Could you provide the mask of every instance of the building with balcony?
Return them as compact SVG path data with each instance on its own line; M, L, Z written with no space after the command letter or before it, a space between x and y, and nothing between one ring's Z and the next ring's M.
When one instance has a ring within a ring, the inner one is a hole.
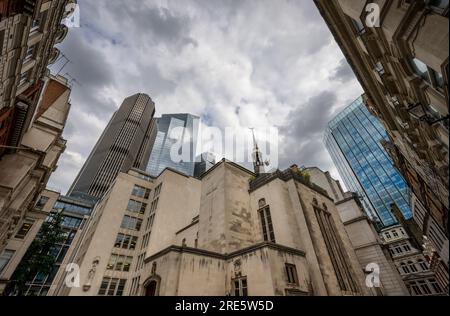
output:
M66 4L76 2L72 0L1 0L0 5L0 156L6 152L14 151L29 128L36 113L38 101L45 84L44 78L48 73L47 66L55 62L59 55L59 51L54 46L65 38L68 31L67 27L61 24L62 19L71 13L66 11Z
M68 260L80 266L80 288L69 288L61 281L57 286L53 295L88 296L252 296L373 295L365 284L365 277L338 213L334 202L324 189L310 182L294 169L290 169L260 176L232 162L222 160L198 179L172 169L165 169L156 179L136 169L119 174L112 186L95 207L78 248Z
M61 137L65 126L70 108L69 98L71 91L65 78L53 76L45 79L45 88L42 93L35 118L14 153L8 153L3 155L0 160L0 254L7 245L10 239L14 237L26 221L28 212L36 204L40 194L45 188L50 176L56 168L60 156L66 147L66 141Z
M365 91L365 102L370 111L380 119L387 131L389 139L384 143L397 168L402 174L409 186L428 212L448 235L449 129L448 77L449 73L449 1L420 0L364 1L340 0L314 0L317 6ZM378 6L379 10L372 11L368 4Z

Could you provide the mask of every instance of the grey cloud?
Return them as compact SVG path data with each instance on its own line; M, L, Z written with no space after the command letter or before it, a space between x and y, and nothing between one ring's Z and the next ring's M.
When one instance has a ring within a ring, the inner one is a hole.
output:
M285 137L285 143L280 146L281 157L280 158L280 166L284 168L294 163L315 166L324 166L331 167L328 156L322 143L322 136L327 124L332 118L333 114L332 109L338 100L335 92L325 91L320 94L309 99L307 103L290 112L288 124L280 129L280 133Z
M103 52L91 48L89 44L79 31L71 31L61 47L64 54L70 61L64 68L66 60L62 57L51 69L56 72L61 70L61 74L74 79L73 83L72 99L78 100L76 106L84 108L88 112L90 112L98 116L102 116L106 113L111 113L115 107L114 103L107 99L99 97L98 93L100 89L113 86L115 83L115 74L113 70L113 66L107 62L107 57Z
M335 93L330 91L325 91L320 94L309 99L307 103L298 107L289 113L290 122L288 126L282 128L281 130L288 135L300 139L309 139L310 136L322 131L330 119L331 119L332 109L338 99Z
M185 15L177 15L167 8L150 6L147 1L137 0L128 0L126 1L109 1L111 7L109 11L113 18L122 29L127 31L121 34L121 39L129 44L137 46L142 45L146 46L150 43L163 43L169 45L176 45L176 47L196 43L195 40L189 37L190 21L189 17Z
M331 74L330 79L339 81L340 82L345 83L355 78L354 72L348 63L345 58L343 59L342 59L339 65L334 71L332 75Z
M78 171L81 161L87 157L101 131L124 98L137 92L146 92L154 99L159 113L176 112L189 112L201 116L206 124L222 128L240 124L250 117L248 107L254 106L270 124L280 126L280 132L285 141L281 146L281 165L285 167L292 163L315 165L328 170L333 167L321 141L322 132L337 106L337 100L347 100L342 94L342 82L350 83L351 78L342 63L334 72L319 56L341 56L338 48L331 45L332 37L312 1L288 0L173 0L160 1L145 0L80 0L82 28L72 29L60 49L73 61L62 71L76 78L80 85L74 84L72 95L72 111L64 134L68 141L67 153L60 160L60 167L50 182L66 190ZM331 82L309 85L316 78L315 73L327 71L334 76ZM301 69L295 65L298 61L308 60L308 67ZM303 86L313 87L307 94L302 90Z

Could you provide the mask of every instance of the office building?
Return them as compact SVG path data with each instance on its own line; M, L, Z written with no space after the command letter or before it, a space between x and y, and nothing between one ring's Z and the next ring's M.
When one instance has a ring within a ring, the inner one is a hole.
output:
M448 96L449 60L449 1L427 0L406 1L402 0L382 1L314 0L320 12L366 93L365 102L370 111L381 120L389 136L385 145L396 167L430 216L441 226L448 237L449 179L449 101ZM377 5L379 10L373 11L369 6Z
M190 176L194 176L195 163L197 156L197 144L200 118L190 114L164 114L162 117L157 119L157 123L158 129L155 142L146 171L152 176L157 177L165 168L171 168Z
M362 97L358 99L340 113L329 123L325 133L324 140L326 147L332 158L345 184L349 190L360 195L365 210L371 219L378 221L384 226L394 225L396 220L391 211L391 206L394 202L400 209L406 218L411 218L412 214L410 206L410 193L407 185L393 165L392 161L382 145L381 141L389 138L382 124L368 110L363 102Z
M52 295L54 288L53 283L63 275L65 275L66 257L70 255L74 245L79 241L79 237L82 230L91 213L94 203L84 200L66 196L62 196L56 192L45 190L34 207L32 213L47 214L45 221L51 220L53 215L57 213L62 213L62 220L61 224L64 232L64 238L62 242L54 245L50 254L56 259L50 274L46 274L39 272L27 281L23 295L28 296L41 296ZM17 249L21 255L16 255L9 263L7 267L9 273L4 275L3 282L8 285L6 291L8 295L14 295L14 286L15 274L10 272L15 270L22 265L27 265L28 263L22 259L31 243L39 233L29 233L28 237L24 229L20 236L27 241ZM42 225L44 220L34 223L28 222L28 231L32 228L37 232Z
M88 296L275 296L373 295L365 284L365 278L332 198L322 188L308 181L294 169L258 175L232 162L222 160L197 179L167 167L156 179L136 169L120 174L109 192L99 201L92 214L80 246L69 261L80 265L80 288L69 288L61 281L53 295Z
M125 172L134 167L145 169L151 152L156 134L156 130L153 119L155 109L155 105L149 96L145 94L136 94L125 99L121 106L114 114L69 190L68 195L76 196L80 194L86 194L99 199L108 189L120 172Z
M36 204L32 205L27 212L26 217L15 234L9 239L7 244L3 251L0 251L0 295L4 295L4 292L9 283L16 268L22 259L30 245L37 235L43 223L51 211L52 206L56 201L59 195L58 192L47 190L43 190Z

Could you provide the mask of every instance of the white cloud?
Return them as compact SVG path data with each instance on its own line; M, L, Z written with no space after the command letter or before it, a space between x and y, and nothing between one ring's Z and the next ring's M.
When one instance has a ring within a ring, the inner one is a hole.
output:
M148 93L156 103L157 115L165 113L190 113L208 118L208 123L223 128L229 126L242 128L272 125L280 127L280 158L283 168L292 163L315 165L338 175L321 141L323 129L330 117L362 93L361 87L345 66L342 55L312 1L270 0L167 0L153 1L131 0L100 0L94 1L80 0L82 28L71 30L61 49L72 61L63 72L68 72L83 85L73 87L72 108L67 129L68 151L61 159L59 169L51 180L53 186L57 185L66 190L75 177L81 162L86 158L114 111L126 97L137 92ZM323 106L331 111L314 111L320 106L317 102L324 102Z

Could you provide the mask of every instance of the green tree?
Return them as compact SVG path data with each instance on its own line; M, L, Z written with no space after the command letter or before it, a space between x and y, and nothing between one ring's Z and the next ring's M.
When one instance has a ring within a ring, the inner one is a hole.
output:
M21 296L25 294L26 287L26 283L32 280L38 272L46 275L50 274L57 259L52 253L53 249L63 242L65 238L62 223L64 217L61 212L57 213L52 213L43 224L37 236L28 249L21 262L14 273L7 292L8 294L12 294L17 296Z

